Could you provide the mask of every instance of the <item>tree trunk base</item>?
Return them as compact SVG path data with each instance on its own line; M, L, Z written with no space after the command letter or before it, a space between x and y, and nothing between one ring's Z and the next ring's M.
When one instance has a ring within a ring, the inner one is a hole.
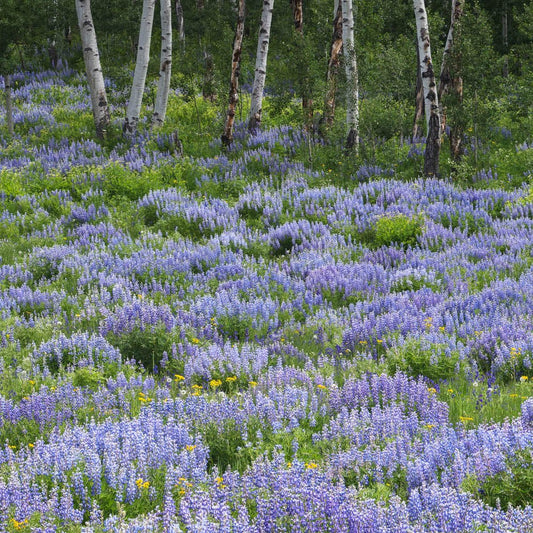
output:
M356 130L352 128L349 132L347 138L346 145L346 149L349 150L358 150L359 142L359 136Z
M251 134L255 134L256 133L260 130L261 120L261 112L260 112L255 114L255 115L250 117L248 124L248 130Z
M464 154L464 149L462 143L462 135L460 131L453 129L450 133L450 150L453 161L457 163L460 162Z
M427 177L438 177L439 173L440 136L440 129L438 112L436 112L431 114L429 124L429 133L426 142L426 147L424 157L424 175Z

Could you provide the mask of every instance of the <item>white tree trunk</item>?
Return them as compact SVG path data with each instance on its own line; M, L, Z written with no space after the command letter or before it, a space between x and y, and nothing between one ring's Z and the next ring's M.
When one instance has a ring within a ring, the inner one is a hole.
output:
M11 76L7 73L4 77L5 102L6 112L6 122L9 136L14 136L14 126L12 105L11 84Z
M343 50L345 58L345 67L347 87L346 90L346 102L347 148L357 147L359 143L359 102L357 61L354 42L354 17L352 0L341 0L342 14Z
M444 72L446 68L448 59L451 53L453 42L453 34L457 18L456 13L457 4L462 5L462 1L452 0L451 15L451 20L443 53L443 60L441 66L440 77L442 78Z
M100 138L104 137L110 121L110 116L102 69L101 66L97 44L96 36L91 13L90 0L76 0L76 9L82 44L84 61L86 69L86 73L89 86L92 108L97 136Z
M427 127L429 132L429 123L432 112L438 112L438 99L434 72L431 55L429 28L428 23L424 0L413 0L416 21L418 52L419 50L420 71L422 80L424 95L424 104Z
M158 126L164 123L166 112L170 87L172 56L172 36L171 13L171 0L161 0L160 10L161 12L161 48L159 81L158 82L157 93L154 108L153 125Z
M177 25L178 39L182 45L185 43L184 16L183 13L183 9L180 0L175 0L175 6Z
M438 176L440 145L440 117L437 90L431 55L429 29L424 0L413 0L416 21L417 35L417 40L419 53L420 69L424 93L425 110L427 122L427 128L428 132L424 157L424 174L427 176Z
M150 47L154 13L155 7L155 0L144 0L140 27L138 48L136 64L130 97L126 112L126 116L123 129L125 134L130 135L135 133L139 119L150 55Z
M256 57L255 74L252 91L250 115L248 125L249 130L254 130L260 126L262 115L262 101L266 75L267 62L271 23L274 0L263 0L263 4L258 42Z

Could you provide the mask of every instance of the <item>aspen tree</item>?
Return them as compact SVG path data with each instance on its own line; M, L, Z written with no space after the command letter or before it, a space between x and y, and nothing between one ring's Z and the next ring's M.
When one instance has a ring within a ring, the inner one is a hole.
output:
M424 92L425 111L427 123L427 132L426 147L424 157L424 175L429 176L438 176L440 145L440 119L437 90L431 55L429 28L428 23L424 0L413 0L416 23L418 48L419 54L419 65Z
M83 50L83 55L88 83L90 92L91 102L97 137L104 138L110 121L110 115L103 75L102 71L93 21L91 11L90 0L76 0L75 3Z
M235 36L233 46L232 64L230 82L229 101L225 126L224 131L221 137L222 142L225 146L229 146L233 140L233 128L235 117L236 106L239 98L238 89L242 48L242 43L244 31L245 11L245 0L239 0L237 22Z
M345 59L346 82L347 86L346 91L346 115L347 137L346 146L348 149L355 148L357 150L359 142L359 105L358 82L358 75L357 62L354 43L354 20L352 0L341 0L342 10L343 46L343 52Z
M124 123L123 130L126 135L133 135L136 131L141 109L142 101L145 85L149 61L151 37L155 5L155 0L144 0L140 26L139 39L136 64L132 86Z
M326 127L333 126L336 102L337 77L340 64L340 56L343 44L342 35L342 7L339 0L335 0L334 7L333 33L331 42L326 81L327 85L324 107L324 116Z
M420 69L419 50L417 45L417 77L415 95L415 114L413 126L413 138L418 138L423 136L424 132L424 128L422 124L423 119L425 114L424 97L424 91Z
M171 0L161 0L161 38L160 71L156 98L154 106L153 125L158 126L163 124L165 119L170 88L172 57L172 35L171 12Z
M263 4L259 34L256 57L255 72L251 98L251 106L248 124L248 128L251 132L260 127L262 116L262 103L264 87L265 83L270 33L274 0L263 0Z
M446 114L443 105L443 99L448 93L454 98L456 106L460 107L463 101L463 81L461 75L461 60L457 45L457 40L460 27L460 19L463 13L464 7L464 0L452 0L451 13L451 20L444 51L439 80L438 92L438 96L441 112L441 133L443 132L446 124ZM460 158L462 153L462 129L459 125L459 121L455 120L451 125L450 130L450 148L453 159L457 162Z
M183 8L180 0L176 0L175 3L176 18L177 22L176 26L177 26L178 39L183 46L185 44L185 40L184 19Z

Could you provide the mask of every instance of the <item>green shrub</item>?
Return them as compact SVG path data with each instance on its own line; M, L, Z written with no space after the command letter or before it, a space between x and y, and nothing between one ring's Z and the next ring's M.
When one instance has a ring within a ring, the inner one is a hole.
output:
M422 233L424 219L420 216L409 217L403 214L389 216L385 216L377 219L374 228L374 241L377 246L381 246L395 244L407 246L412 245L416 245L418 236Z
M509 505L523 507L530 505L533 500L533 462L531 452L528 448L517 452L516 455L508 460L508 470L497 474L486 479L480 483L474 476L470 476L465 479L462 484L462 489L473 494L480 500L493 507L501 506L503 510L507 509Z
M391 373L402 371L414 376L424 376L434 381L449 379L456 375L457 367L459 360L459 355L456 351L448 355L445 351L445 346L433 343L428 346L423 346L419 339L409 338L404 344L396 348L390 350L387 354L387 364Z
M103 374L99 372L93 368L87 367L83 367L76 370L73 375L72 380L73 385L77 387L85 387L96 390L103 379Z
M141 330L138 326L131 331L123 333L119 335L111 333L107 336L110 343L120 350L123 360L128 360L132 359L143 365L144 368L152 372L159 367L164 352L170 352L173 340L171 335L163 325L150 329Z

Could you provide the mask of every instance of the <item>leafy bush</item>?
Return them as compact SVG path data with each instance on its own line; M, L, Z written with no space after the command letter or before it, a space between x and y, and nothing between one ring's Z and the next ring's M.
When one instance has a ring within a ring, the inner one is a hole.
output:
M119 335L111 333L107 336L111 344L118 348L122 356L123 360L134 360L141 364L148 370L152 372L159 367L163 356L163 352L167 352L171 350L172 341L171 337L164 326L157 326L156 327L143 329L139 327L134 327L131 331L123 332Z
M525 449L518 452L515 456L508 460L508 470L497 474L480 482L473 476L467 477L462 484L462 489L474 494L478 498L487 504L493 507L501 506L505 511L509 505L516 507L525 507L532 504L533 498L533 461L530 449Z
M409 217L403 214L378 218L375 224L374 231L374 241L377 246L391 245L393 243L406 246L412 245L416 245L418 236L422 233L423 227L423 218L420 216Z
M387 353L387 364L391 372L403 371L413 376L424 376L434 381L449 379L456 375L457 367L459 360L458 352L446 353L445 346L432 343L425 347L419 339L409 338L403 345L393 349Z

